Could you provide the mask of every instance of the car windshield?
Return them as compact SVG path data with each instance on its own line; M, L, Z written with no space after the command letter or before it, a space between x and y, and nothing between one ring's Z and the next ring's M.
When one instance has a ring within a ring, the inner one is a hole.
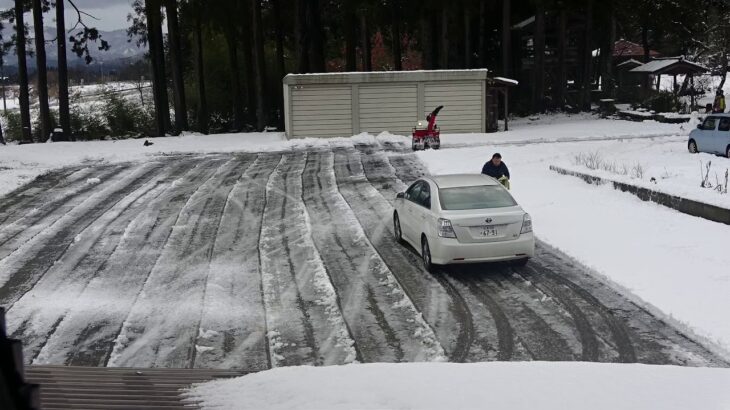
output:
M517 205L513 198L506 190L499 186L483 185L485 186L479 186L459 187L440 189L439 194L442 210L461 210L484 209L509 207Z

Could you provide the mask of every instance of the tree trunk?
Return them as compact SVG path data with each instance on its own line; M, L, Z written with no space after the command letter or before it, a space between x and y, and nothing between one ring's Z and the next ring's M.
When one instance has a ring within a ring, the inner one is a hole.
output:
M401 40L402 40L400 28L400 0L391 0L392 20L392 49L394 64L394 68L397 72L402 70L402 53Z
M486 58L487 52L486 48L488 31L487 33L487 8L486 6L487 0L480 0L479 7L479 27L478 50L478 65L481 69L486 67Z
M345 47L346 71L351 72L357 71L357 24L358 24L356 11L352 8L348 7L346 12L345 39Z
M162 40L161 23L161 15L160 4L155 0L145 0L145 7L148 29L148 37L149 51L152 63L153 89L156 125L156 136L160 137L165 136L166 132L169 128L169 108L167 96L166 77L164 67L164 53Z
M310 68L315 72L325 72L326 70L324 47L324 38L322 30L322 25L320 15L319 0L308 0L308 13L307 20L309 24L308 28L310 33L310 50L309 54L310 58Z
M650 52L648 36L648 26L647 19L642 19L641 30L642 45L644 49L644 63L648 63L650 59ZM645 99L649 95L650 81L648 73L643 75L642 88Z
M281 17L281 0L272 0L272 5L274 17L276 49L276 62L279 76L279 78L283 78L287 73L285 65L284 36Z
M24 14L24 0L15 0L16 36L16 51L18 59L19 83L20 92L19 99L22 133L22 140L27 143L32 142L32 138L30 114L29 89L26 55L26 44Z
M431 18L429 15L429 11L424 8L420 19L421 33L422 62L424 69L432 69L436 68L433 62L435 58L433 54L433 50L434 48L432 38L433 40L432 30L430 24Z
M556 96L555 100L559 109L563 109L566 105L567 70L567 65L566 61L567 55L567 12L565 8L562 8L559 13L559 27L558 50L559 68L558 83L555 88Z
M267 123L266 113L267 109L265 100L266 88L264 43L260 0L252 0L252 13L253 49L253 56L255 79L256 111L256 120L257 130L263 131Z
M449 8L446 3L443 3L441 16L440 45L439 54L440 60L440 69L449 69L449 53L448 20Z
M368 72L372 71L372 59L371 50L370 33L366 14L365 10L360 10L360 24L362 55L361 53L362 61L362 70Z
M542 112L545 108L543 103L544 99L545 54L545 9L543 1L539 0L537 3L535 23L534 47L533 92L533 112Z
M165 6L167 19L170 59L172 67L173 93L175 113L175 130L176 134L188 129L188 123L183 72L183 64L181 52L180 33L178 18L177 4L177 0L165 0Z
M58 87L59 109L59 115L60 127L63 131L64 137L69 140L73 140L70 124L70 111L69 94L68 73L66 47L66 36L64 6L64 0L56 0L56 17L57 35L58 65Z
M463 10L464 26L464 68L467 69L471 68L471 52L472 54L471 45L471 19L470 10L465 6Z
M615 80L613 66L613 57L616 39L616 24L615 5L608 1L608 5L610 8L610 14L608 32L608 43L606 49L607 52L604 58L605 70L605 75L603 83L606 98L615 98L616 93Z
M297 54L297 65L299 73L306 73L310 72L309 55L310 42L308 26L309 24L307 20L308 15L307 8L308 10L307 0L296 0L297 14L296 24L297 42L298 47Z
M246 110L244 119L251 124L256 124L256 112L257 106L256 91L256 83L254 66L255 64L253 50L254 46L253 35L253 28L251 24L240 27L243 31L241 38L242 55L239 67L241 63L244 73L244 82L240 85L245 92L246 102L245 100ZM249 8L245 13L252 13ZM231 23L235 26L237 24Z
M502 0L502 45L501 43L502 50L502 66L503 76L511 77L511 0Z
M593 35L592 31L593 17L593 0L586 0L586 23L584 40L583 61L583 67L581 93L580 103L582 111L590 111L591 109L592 72L592 39Z
M238 58L237 44L235 32L235 27L229 27L226 30L225 36L228 54L231 79L231 83L233 99L233 112L234 116L233 127L233 131L240 132L243 128L244 119L243 100L240 81L240 68Z
M208 127L209 121L209 116L207 102L205 81L204 62L204 53L202 33L202 21L201 14L202 10L199 10L195 18L195 31L196 63L197 84L199 101L198 118L198 128L201 133L207 134L209 131ZM198 5L202 7L202 0Z
M287 73L285 65L284 38L282 23L281 19L280 0L272 0L272 5L274 18L276 47L276 63L278 74L277 79L281 80L285 77ZM283 94L280 92L276 92L276 109L278 114L277 125L280 129L284 129L284 107Z
M46 59L43 19L43 13L41 0L32 0L33 10L34 24L37 71L38 90L41 130L40 141L44 142L50 137L51 131L51 119L49 105Z

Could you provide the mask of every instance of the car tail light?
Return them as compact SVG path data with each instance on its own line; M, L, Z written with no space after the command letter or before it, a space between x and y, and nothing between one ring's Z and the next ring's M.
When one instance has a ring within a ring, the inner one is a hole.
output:
M438 236L446 238L456 238L456 235L450 220L441 218L438 218Z
M530 215L529 214L525 214L523 218L522 228L520 233L523 234L527 233L532 232L532 220Z

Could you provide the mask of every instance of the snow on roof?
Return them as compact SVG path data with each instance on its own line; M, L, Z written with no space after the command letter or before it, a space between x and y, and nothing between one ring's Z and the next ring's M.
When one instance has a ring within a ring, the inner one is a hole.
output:
M501 82L509 83L514 85L518 85L519 83L519 81L513 79L502 77L494 77L494 80Z
M536 19L535 16L533 16L516 24L512 26L512 30L517 30L522 29L534 23Z
M617 67L634 66L640 66L645 64L635 59L630 59L628 60L623 62L617 65Z
M358 83L381 82L402 82L435 81L474 80L484 80L488 79L489 70L485 69L464 69L462 70L426 70L392 71L354 72L333 72L298 74L289 74L284 77L283 83L288 85L309 84L343 84Z
M709 71L706 67L686 60L682 57L674 58L658 59L654 60L630 70L630 72L661 74L670 70L674 65L682 66L683 64L686 72L705 72Z

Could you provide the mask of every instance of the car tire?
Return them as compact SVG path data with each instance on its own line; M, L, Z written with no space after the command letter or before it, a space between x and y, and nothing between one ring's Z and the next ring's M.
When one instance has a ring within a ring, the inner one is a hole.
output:
M695 154L699 152L698 149L697 145L695 140L691 139L688 143L688 151L691 153Z
M413 151L417 151L418 150L417 145L414 140L413 142L412 140L412 149Z
M526 266L529 261L529 258L521 258L523 259L518 259L513 261L512 264L513 266L518 267L522 267Z
M431 258L430 247L426 237L422 235L421 246L421 253L423 264L425 270L430 273L434 273L435 269Z
M729 158L730 158L730 145L728 145L728 147L726 149L726 157Z
M402 230L400 224L399 217L397 212L394 212L393 220L394 236L396 240L399 244L403 244L404 242L402 235Z

